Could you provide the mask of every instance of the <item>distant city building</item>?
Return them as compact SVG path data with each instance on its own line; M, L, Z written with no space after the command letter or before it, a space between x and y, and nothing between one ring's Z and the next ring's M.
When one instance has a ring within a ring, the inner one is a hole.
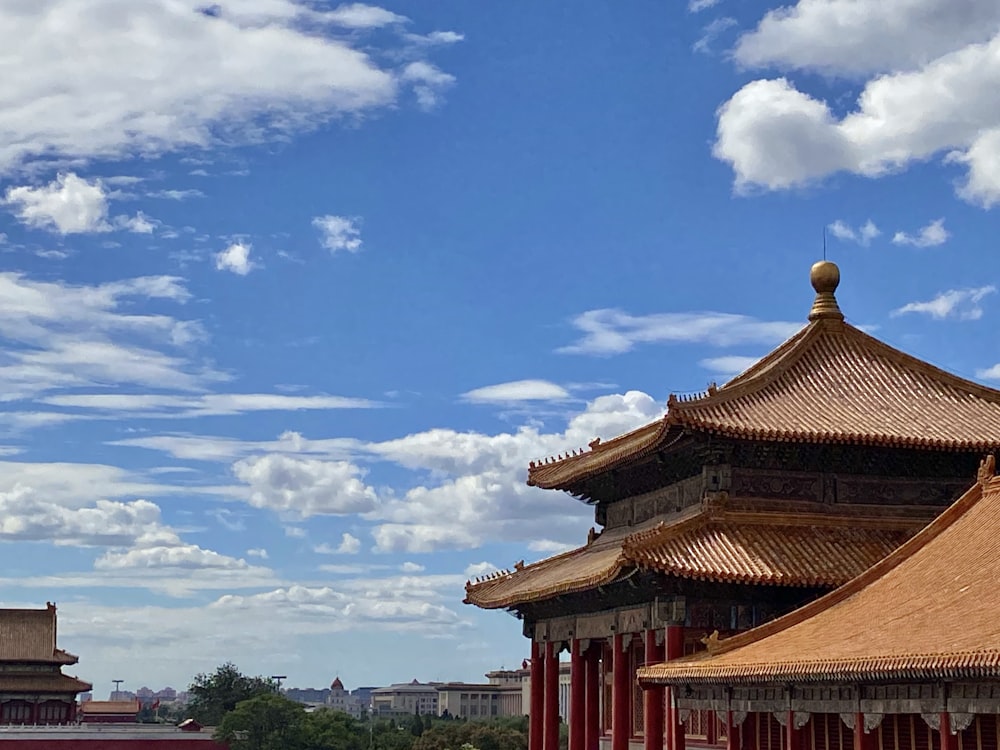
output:
M343 684L338 675L334 680L331 686L326 699L326 705L333 710L340 711L348 714L355 718L361 718L362 712L366 709L355 696L345 689Z
M371 706L373 714L380 716L396 716L416 714L438 716L438 695L437 686L443 683L421 683L415 679L408 683L401 683L375 689L371 693L372 702Z

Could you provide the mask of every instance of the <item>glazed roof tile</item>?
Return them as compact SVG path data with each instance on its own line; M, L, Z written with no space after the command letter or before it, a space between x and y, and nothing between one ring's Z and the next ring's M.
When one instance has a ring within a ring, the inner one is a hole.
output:
M890 553L920 528L921 521L865 519L865 528L857 528L857 519L798 514L737 512L697 513L638 529L629 528L607 531L588 545L522 568L503 572L468 585L466 601L484 608L510 607L589 589L611 582L625 572L638 568L689 579L769 585L831 587L844 583Z
M80 709L84 714L99 715L136 715L141 709L140 703L137 698L130 700L108 701L88 701L81 704Z
M696 398L680 399L671 396L665 417L608 442L596 442L583 453L531 464L528 483L537 487L569 489L576 483L651 454L686 429L742 439L812 443L835 443L948 450L990 451L1000 447L1000 392L958 377L893 348L837 318L819 318L809 323L805 328L737 378Z
M0 691L7 692L42 693L77 693L91 690L92 685L76 678L56 672L46 674L41 673L6 673L0 674Z
M18 661L72 664L78 660L75 656L56 647L56 608L51 605L44 609L0 609L0 661Z
M834 592L779 619L721 642L710 652L641 669L638 679L645 684L760 684L778 682L838 682L866 680L1000 678L1000 621L995 612L997 571L1000 567L1000 478L994 478L991 458L979 482L927 527L879 563Z

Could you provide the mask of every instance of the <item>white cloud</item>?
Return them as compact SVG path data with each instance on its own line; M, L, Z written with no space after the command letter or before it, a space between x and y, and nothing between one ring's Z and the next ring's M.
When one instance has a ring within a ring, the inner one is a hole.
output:
M530 401L541 401L564 400L570 397L569 391L557 384L545 380L527 379L486 386L471 390L461 395L462 399L473 403L496 404Z
M689 0L688 5L688 11L692 13L697 13L715 6L719 4L722 0Z
M839 219L828 225L829 232L837 239L853 242L866 247L870 245L871 241L881 235L881 232L870 218L856 230L841 220Z
M347 554L352 555L361 552L361 540L349 533L342 533L340 544L334 547L326 543L322 543L313 547L314 552L321 554Z
M945 243L949 237L949 233L944 227L944 218L933 221L923 227L914 235L901 231L897 231L892 238L893 244L902 245L908 245L923 248L937 246Z
M406 34L405 39L415 45L450 45L464 40L464 35L454 31L447 30L439 31L441 30L422 35L418 34Z
M1000 363L997 364L985 369L980 369L976 371L976 377L980 379L991 380L1000 380Z
M312 221L312 225L320 231L321 237L321 245L333 253L342 250L353 253L358 252L363 244L360 235L360 219L333 215L316 216Z
M855 76L920 67L939 57L964 46L988 41L1000 23L1000 8L992 2L954 2L950 0L907 0L903 2L885 2L881 0L800 0L793 6L770 10L754 30L743 35L734 49L734 57L741 65L750 67L773 66L820 71L827 74Z
M732 355L703 359L699 361L699 365L704 368L724 376L735 376L747 370L760 359L755 357Z
M0 358L0 392L7 401L65 387L88 387L124 384L198 391L208 382L223 380L228 376L191 363L176 350L205 336L198 321L182 320L166 315L123 311L150 300L184 302L190 296L179 278L168 276L140 277L90 286L34 281L14 273L0 273L0 339L6 343Z
M289 411L374 408L380 404L364 399L335 396L300 396L279 394L229 393L218 393L193 396L170 394L112 394L79 394L50 396L38 400L42 403L60 407L92 410L107 418L127 414L149 418L179 418L230 415L262 411Z
M365 471L350 462L297 458L276 454L243 459L233 465L233 474L250 488L249 503L255 507L293 513L301 517L324 514L350 514L363 513L373 510L378 502L375 491L363 482Z
M147 193L146 196L152 198L157 198L178 201L189 200L187 199L204 197L206 193L197 189L166 189Z
M917 313L929 315L934 319L941 320L945 319L974 320L980 319L984 313L980 303L986 297L997 292L995 285L981 287L946 291L939 294L931 300L923 302L911 302L893 311L892 315L897 316L909 313Z
M0 77L5 83L4 107L0 108L0 131L5 134L0 151L0 174L36 159L83 161L90 159L153 155L183 148L258 141L317 126L335 117L357 117L395 104L403 73L381 68L367 51L370 43L327 32L331 24L359 31L402 22L403 18L381 8L355 3L324 12L301 0L227 4L222 12L208 14L191 1L153 0L137 4L123 0L50 0L42 3L0 4L0 41L6 53L0 63ZM391 57L408 43L396 33L385 38L379 57Z
M130 217L126 216L119 216L115 217L114 224L115 228L126 230L133 233L144 234L152 234L160 222L145 215L142 211L138 211L135 216Z
M404 561L400 566L400 570L405 573L417 573L425 571L425 566L409 561Z
M215 255L215 266L217 270L229 271L238 275L246 275L257 266L249 257L251 246L243 242L234 242L225 249Z
M484 576L499 571L498 567L492 563L484 561L482 562L469 564L464 571L465 576L470 580L475 578Z
M251 567L244 560L234 558L190 544L178 544L169 546L156 546L136 548L125 551L109 550L96 560L94 566L96 570L149 569L170 569L176 571L204 569L246 570Z
M412 84L419 106L426 111L433 109L440 104L443 92L455 83L455 76L446 73L427 61L413 61L404 67L401 74L401 80Z
M111 226L108 222L108 206L106 193L99 179L91 182L72 173L60 174L49 184L36 188L25 186L10 188L6 191L3 203L11 208L21 222L31 227L50 230L63 235L111 231Z
M692 50L699 53L708 54L712 52L712 44L727 30L737 25L737 21L733 18L729 17L723 17L714 20L705 26L702 31L702 36L692 45Z
M263 548L251 548L246 551L246 555L249 557L255 557L266 560L269 556L267 549Z
M585 335L575 343L558 349L559 353L603 355L610 355L628 352L640 343L704 343L716 346L729 346L748 343L775 344L789 337L802 327L800 323L760 321L743 315L716 312L694 313L666 313L635 316L616 309L597 309L580 314L571 323Z
M341 26L353 29L364 29L377 28L393 24L404 23L409 19L382 8L361 3L351 3L342 5L326 13L322 14L324 19Z
M921 54L928 48L918 41L922 32L942 40L931 57L909 68L888 64L864 84L853 111L839 118L825 102L799 90L786 78L755 80L745 85L719 109L715 156L733 167L736 191L746 192L756 187L774 190L798 187L842 171L873 177L899 172L911 164L944 155L949 162L966 165L968 173L957 189L962 198L989 207L1000 199L1000 134L1000 102L981 93L1000 89L1000 35L995 21L1000 12L993 8L984 11L991 21L985 24L970 7L988 5L967 3L964 11L952 15L952 6L939 0L915 0L907 5L909 12L921 5L926 12L913 13L901 35L917 40L912 47ZM826 9L853 27L867 29L860 37L876 39L869 47L881 55L893 42L883 42L878 24L868 25L868 15L880 13L878 8L899 10L903 4L837 0L801 0L788 18L808 9ZM824 31L832 47L847 60L863 59L841 33L827 33L838 25L827 23ZM964 33L941 34L937 25L926 20L940 17L953 19ZM810 68L809 60L790 53L786 62L790 68ZM782 21L777 27L782 34L794 35L793 26ZM770 41L760 49L781 49ZM787 20L782 10L770 18ZM802 47L813 49L811 41Z

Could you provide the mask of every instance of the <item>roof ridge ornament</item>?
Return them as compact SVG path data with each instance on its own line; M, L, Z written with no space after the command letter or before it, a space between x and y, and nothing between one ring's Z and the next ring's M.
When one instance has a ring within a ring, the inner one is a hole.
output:
M808 317L809 321L814 321L823 319L844 320L844 316L840 309L834 294L840 282L840 272L838 266L830 261L823 260L816 263L812 266L810 273L810 282L817 293Z
M985 489L996 474L996 460L994 454L988 454L981 461L977 474L977 480L980 486Z

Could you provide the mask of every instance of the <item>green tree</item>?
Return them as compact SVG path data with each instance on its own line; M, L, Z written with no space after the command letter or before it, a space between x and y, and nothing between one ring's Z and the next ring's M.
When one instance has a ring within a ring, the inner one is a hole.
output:
M188 707L188 715L203 725L216 726L220 724L226 714L234 710L239 703L261 695L277 694L277 687L273 681L259 676L251 677L242 674L234 664L227 662L210 674L201 673L196 675L188 690L191 697Z
M370 730L344 712L321 709L305 715L304 725L305 746L306 750L367 750Z
M231 750L307 750L305 712L303 706L270 691L240 702L226 714L216 729L214 737L218 740L226 743Z
M424 731L424 721L418 713L415 713L411 720L409 730L414 737L420 737Z

